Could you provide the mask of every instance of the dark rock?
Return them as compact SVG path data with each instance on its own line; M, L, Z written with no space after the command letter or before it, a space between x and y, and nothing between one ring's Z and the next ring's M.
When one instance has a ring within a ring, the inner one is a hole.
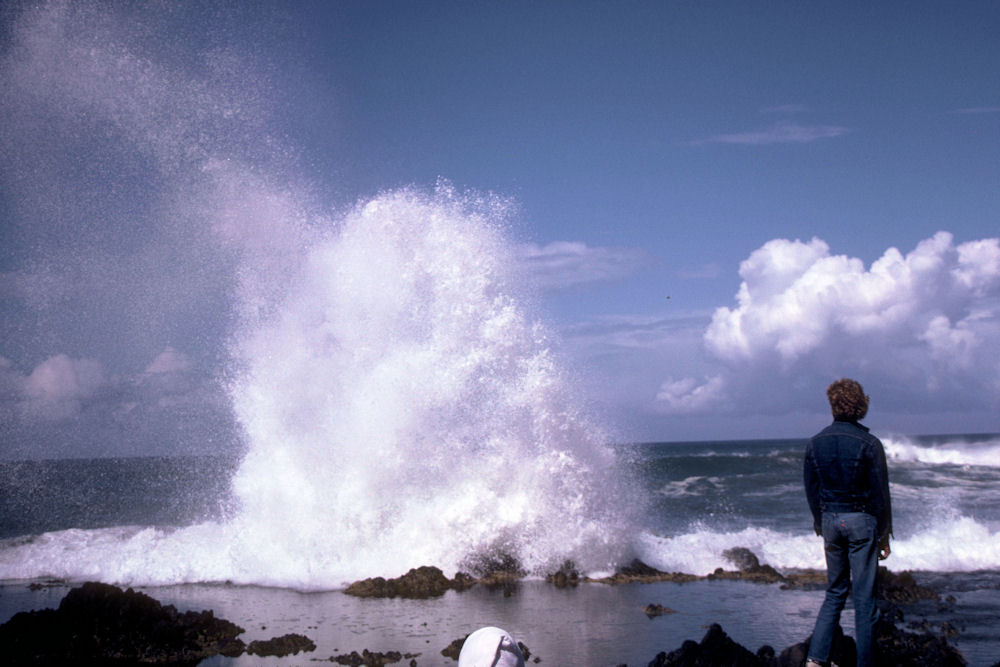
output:
M394 651L390 651L385 653L373 652L364 649L360 655L355 651L350 652L352 653L333 657L330 660L339 664L355 667L363 666L370 667L380 667L401 661L404 657L402 653Z
M786 578L769 565L761 565L756 555L748 549L743 547L737 547L723 552L722 555L737 567L738 571L725 571L720 568L708 576L709 580L719 579L730 580L744 580L759 583L771 583L784 582Z
M266 640L252 640L246 649L246 653L253 655L282 657L293 654L297 655L301 651L310 652L316 649L315 643L306 636L292 633Z
M700 645L691 640L685 641L681 647L670 653L660 653L647 666L652 667L707 667L723 665L727 667L769 667L772 663L769 659L759 657L731 639L718 624L711 624Z
M236 637L245 630L228 621L215 618L211 611L179 613L172 605L165 606L150 596L130 590L124 591L112 585L89 582L68 592L57 609L18 613L0 628L0 646L4 647L3 661L18 664L74 664L117 661L168 664L194 663L217 654L238 655L243 652L244 643Z
M762 645L756 653L757 658L765 664L772 665L776 665L776 657L774 648L769 645Z
M822 590L826 588L827 584L827 574L825 570L818 570L809 569L785 573L785 578L781 586L781 590Z
M900 630L890 618L881 618L876 625L875 632L877 656L876 663L898 667L960 667L966 664L964 657L943 638L929 632L911 633ZM838 626L830 659L840 667L854 667L856 663L856 646L853 638L844 635ZM785 649L779 657L777 663L778 667L802 667L806 659L810 639Z
M616 585L626 583L648 583L668 581L678 583L684 583L699 580L700 576L683 573L667 573L651 567L636 558L627 566L621 567L613 576L597 579L588 577L584 581Z
M352 583L344 592L357 597L386 597L390 598L399 597L417 599L423 599L441 596L454 585L437 567L428 566L411 569L406 575L393 579L385 579L381 577L372 578Z
M887 619L880 619L875 628L875 632L880 664L890 664L902 667L959 667L967 664L961 653L943 638L927 632L917 634L906 632Z
M644 613L651 619L658 616L675 613L676 611L658 604L648 604L643 609Z
M521 652L522 656L526 662L529 660L532 654L528 647L522 642L518 641L517 644L518 647ZM536 657L534 661L536 663L540 662L540 659Z
M546 579L548 582L552 583L558 588L574 587L578 585L580 579L580 575L573 562L567 560L558 571L547 576Z
M486 580L500 580L521 579L527 574L518 558L502 545L488 551L466 559L465 564L471 572L475 576L482 582Z
M840 667L855 667L857 660L857 654L855 640L851 637L845 635L839 625L835 630L831 653L831 662L835 663ZM779 667L802 667L806 663L811 636L804 641L784 649L778 657L775 664Z
M440 652L442 656L451 658L457 662L462 648L469 635L468 634L463 637L452 641L449 645Z
M470 574L463 572L457 572L451 584L453 589L457 591L462 591L472 587L478 583L478 580Z
M876 598L891 602L907 604L923 600L932 600L939 601L940 597L937 592L917 584L911 572L904 571L897 574L890 571L885 566L879 566L876 589Z
M650 566L638 559L634 559L630 564L619 569L619 573L626 576L645 577L650 577L664 575L666 573Z
M739 570L755 570L761 567L758 557L750 550L744 547L736 547L722 552L722 556L728 560Z

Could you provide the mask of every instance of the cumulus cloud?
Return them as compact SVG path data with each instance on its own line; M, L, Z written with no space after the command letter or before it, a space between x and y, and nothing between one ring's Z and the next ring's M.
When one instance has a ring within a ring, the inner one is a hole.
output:
M699 412L707 408L714 407L725 398L725 382L721 376L714 376L699 384L694 378L685 378L678 380L669 377L661 386L656 398L666 412L677 413Z
M615 247L590 247L581 242L556 241L543 246L536 244L523 244L518 249L519 262L534 284L543 289L561 289L584 284L615 281L630 275L638 268L650 261L646 252L637 248Z
M191 358L168 345L145 369L145 374L152 375L184 372L190 370L193 364Z
M238 445L224 388L198 368L194 359L172 347L167 347L152 359L143 372L114 376L99 361L71 357L62 353L51 356L27 371L20 370L8 359L0 356L0 458L28 458L36 456L164 454L198 452L231 448Z
M996 402L1000 387L1000 239L984 239L956 245L950 233L939 232L906 254L891 247L867 269L861 259L832 254L824 240L772 240L753 252L740 266L741 283L734 307L718 307L703 337L707 351L721 364L721 372L705 380L668 378L657 397L662 409L669 412L695 412L718 408L721 404L766 407L802 405L797 393L805 386L813 387L846 374L856 374L890 388L899 409L932 404L945 410L983 409Z
M83 402L95 396L107 381L106 373L100 362L90 359L73 359L64 354L58 354L43 361L20 383L21 393L21 407L28 415L44 419L57 420L67 419L79 413Z
M709 139L707 143L718 143L748 145L760 145L798 143L809 143L819 140L839 137L851 133L851 129L846 127L830 125L803 125L787 122L779 122L768 128L736 133L716 135Z

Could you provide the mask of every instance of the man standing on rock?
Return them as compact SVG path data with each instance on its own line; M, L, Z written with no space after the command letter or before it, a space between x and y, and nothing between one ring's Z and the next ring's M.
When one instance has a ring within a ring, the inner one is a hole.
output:
M834 636L849 590L853 589L858 667L873 665L874 629L877 613L874 598L878 560L888 558L890 551L889 540L892 528L890 498L885 453L881 442L858 422L867 414L869 398L857 381L841 378L826 389L834 421L810 440L804 456L804 483L816 533L824 538L828 582L825 598L818 615L809 648L807 667L828 665Z

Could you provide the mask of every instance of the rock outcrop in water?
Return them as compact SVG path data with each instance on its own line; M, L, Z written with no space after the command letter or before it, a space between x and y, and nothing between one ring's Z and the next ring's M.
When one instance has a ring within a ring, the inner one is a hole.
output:
M102 583L89 582L69 591L57 608L18 613L0 627L0 664L58 665L77 664L132 664L137 663L187 665L218 655L236 657L246 652L258 655L282 656L315 649L313 641L301 635L287 635L269 640L252 642L248 648L238 636L245 630L227 620L214 617L213 611L179 612L173 605L165 605L143 593Z
M344 594L365 598L392 598L396 597L416 599L424 599L443 596L449 589L463 590L477 583L476 579L465 573L458 572L453 580L448 579L439 568L432 566L424 566L412 569L400 577L388 579L377 577L356 581L346 588Z
M644 583L667 582L684 583L698 580L702 578L696 575L675 572L671 573L661 571L646 564L639 559L635 559L629 565L621 567L613 576L601 578L586 578L585 581L610 584L614 585L628 583Z
M723 552L722 556L738 567L736 571L726 571L720 568L716 569L712 574L708 575L708 579L746 580L758 583L776 583L786 581L785 577L769 565L762 565L756 555L748 549L743 547L737 547Z
M264 657L271 656L280 657L290 655L297 655L300 651L309 652L316 650L316 645L309 637L295 633L291 633L268 640L255 640L250 642L246 649L246 654Z

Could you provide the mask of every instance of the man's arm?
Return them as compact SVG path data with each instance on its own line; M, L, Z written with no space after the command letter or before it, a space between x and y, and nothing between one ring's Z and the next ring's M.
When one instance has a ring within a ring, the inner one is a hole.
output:
M804 458L803 469L803 478L807 499L814 521L814 530L817 535L822 535L822 513L820 503L820 479L818 474L813 456L812 442L810 442L807 447Z
M872 498L872 508L878 522L879 546L880 558L887 558L890 552L889 541L892 534L892 522L891 501L886 459L883 444L876 438L871 447L870 477L869 481Z

